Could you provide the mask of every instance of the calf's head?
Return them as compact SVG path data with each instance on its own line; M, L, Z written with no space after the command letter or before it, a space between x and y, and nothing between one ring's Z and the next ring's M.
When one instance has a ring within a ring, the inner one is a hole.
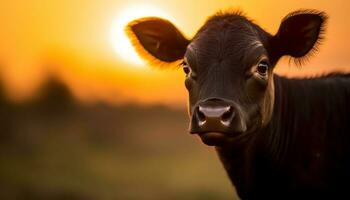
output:
M199 135L205 144L219 146L228 144L245 138L268 124L273 112L274 102L274 91L273 70L279 58L285 55L299 61L315 49L321 37L326 17L324 13L310 10L292 12L283 19L277 33L273 35L268 33L238 12L219 13L209 18L192 39L186 39L180 31L169 21L153 17L140 19L130 23L127 29L134 45L141 55L150 60L154 59L164 63L172 63L180 60L186 77L185 85L189 93L190 132Z

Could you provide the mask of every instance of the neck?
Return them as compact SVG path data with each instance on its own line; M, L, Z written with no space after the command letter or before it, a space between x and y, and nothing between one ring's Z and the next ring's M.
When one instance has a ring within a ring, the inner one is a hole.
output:
M251 138L237 145L233 144L229 146L217 148L218 153L231 180L234 184L241 197L249 194L256 195L261 194L274 188L274 191L284 191L281 187L296 184L314 180L319 180L325 167L333 169L333 162L338 152L350 152L347 142L350 137L348 133L350 126L348 122L348 114L350 110L348 103L350 96L350 75L332 75L323 77L311 79L291 79L275 76L275 100L272 117L265 127L252 134ZM326 160L326 158L331 158L331 160ZM316 182L312 184L317 184L320 182ZM337 170L330 170L333 172Z
M265 127L251 134L250 138L242 143L223 147L218 147L216 148L220 158L231 180L235 185L239 191L247 191L247 188L254 188L253 185L257 182L252 182L258 175L262 171L274 173L275 167L284 165L284 161L283 159L287 157L286 155L296 136L294 134L298 132L294 130L298 128L298 119L295 113L297 109L293 98L290 98L292 94L285 92L292 89L293 85L288 83L288 79L276 76L275 79L275 100L272 117Z

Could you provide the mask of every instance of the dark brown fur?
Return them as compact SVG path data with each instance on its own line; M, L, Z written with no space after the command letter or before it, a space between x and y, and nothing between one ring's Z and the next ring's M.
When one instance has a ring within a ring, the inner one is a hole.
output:
M327 17L325 13L312 10L300 10L289 14L282 21L278 32L273 36L248 19L240 12L220 12L209 18L191 40L185 39L175 26L164 20L152 18L152 22L156 29L143 29L145 21L130 24L129 29L133 35L134 44L139 48L143 47L142 53L157 58L158 61L168 63L184 59L183 63L186 74L185 85L189 92L189 112L191 116L190 132L199 135L205 144L215 146L229 176L242 199L317 199L336 198L349 195L346 189L346 183L350 178L350 144L350 123L348 115L350 111L350 74L331 74L319 77L300 79L289 79L272 74L274 68L281 56L288 56L300 65L318 50L319 45L323 38ZM196 125L197 121L195 114L198 110L198 106L209 101L230 104L235 111L236 121L231 122L229 129L214 134L215 130L204 132ZM266 74L260 73L258 69L261 63L269 66ZM176 52L168 52L163 50L176 49ZM179 47L173 41L181 41Z

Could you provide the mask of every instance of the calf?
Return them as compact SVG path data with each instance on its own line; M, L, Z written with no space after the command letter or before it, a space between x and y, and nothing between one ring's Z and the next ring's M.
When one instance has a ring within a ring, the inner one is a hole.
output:
M281 56L288 56L299 65L315 52L322 38L327 17L325 13L312 10L300 10L289 14L283 19L276 35L270 34L248 19L240 12L220 12L209 18L191 40L186 39L180 31L169 21L158 18L145 18L131 22L127 28L134 45L141 55L151 61L162 63L180 62L186 75L185 84L189 94L190 133L198 135L205 144L215 146L219 156L241 199L265 199L336 198L344 195L349 198L350 194L347 190L350 176L350 121L348 116L350 112L350 74L331 74L316 78L290 79L272 73Z

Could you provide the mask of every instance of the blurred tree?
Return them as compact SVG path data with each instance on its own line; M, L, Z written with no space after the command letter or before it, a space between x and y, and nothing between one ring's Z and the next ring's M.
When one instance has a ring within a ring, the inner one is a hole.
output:
M73 97L67 86L62 82L56 78L51 76L47 80L39 92L37 96L32 103L34 104L33 106L38 108L40 112L64 112L73 107L74 101Z
M0 144L11 139L12 133L13 132L11 126L12 120L11 122L12 114L12 108L11 104L8 100L5 93L4 86L2 83L2 81L0 81Z

